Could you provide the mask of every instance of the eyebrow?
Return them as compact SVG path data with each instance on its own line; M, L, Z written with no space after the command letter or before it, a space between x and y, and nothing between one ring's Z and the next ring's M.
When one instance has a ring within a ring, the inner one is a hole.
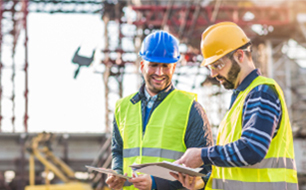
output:
M219 59L211 64L213 64L213 65L217 64L222 63Z

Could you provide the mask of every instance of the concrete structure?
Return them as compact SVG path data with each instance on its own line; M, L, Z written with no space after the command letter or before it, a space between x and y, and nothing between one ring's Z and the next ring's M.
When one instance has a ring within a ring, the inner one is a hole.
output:
M110 147L110 140L109 135L98 133L89 133L85 134L77 133L67 133L63 134L53 134L54 137L50 144L53 153L67 164L77 173L83 173L85 177L87 172L88 171L85 165L109 167L111 162ZM8 171L14 171L15 177L12 181L11 187L17 184L28 184L29 168L29 151L31 139L38 134L14 133L0 133L0 174L4 175ZM37 180L42 178L42 174L45 170L45 166L36 159L35 162L35 171ZM91 183L94 181L97 183L103 183L106 176L96 176L98 175L90 176L88 174L88 178L83 179ZM15 189L23 189L21 187Z

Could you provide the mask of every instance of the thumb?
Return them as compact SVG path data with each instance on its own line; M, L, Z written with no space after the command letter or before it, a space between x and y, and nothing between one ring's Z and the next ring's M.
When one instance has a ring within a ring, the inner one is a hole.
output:
M179 159L172 163L177 164L179 165L182 164L182 158Z

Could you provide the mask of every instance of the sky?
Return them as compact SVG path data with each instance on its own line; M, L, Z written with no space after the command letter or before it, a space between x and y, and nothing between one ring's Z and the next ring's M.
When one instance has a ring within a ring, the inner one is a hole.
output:
M104 26L100 15L30 13L28 16L28 36L29 84L29 109L28 132L87 132L105 132L105 113L104 86L101 74L95 71L101 71L100 54L96 52L94 63L89 67L81 68L79 75L76 79L73 78L74 72L78 67L71 61L75 52L80 45L81 47L80 55L90 57L94 49L100 50L103 46ZM24 72L21 70L24 65L24 31L19 38L15 63L16 62L17 71L15 88L16 92L15 116L16 114L15 129L16 132L24 132L23 118L25 110L24 105ZM188 76L181 76L179 84L177 88L194 92L198 94L199 101L210 114L210 123L217 125L220 119L218 115L213 115L213 113L218 113L217 107L209 106L210 102L205 101L205 92L200 88L191 89L190 81L199 85L205 78L199 77L190 78L193 74L198 72L198 76L204 76L203 69L199 71L197 67L191 68L177 68L176 72L192 73ZM12 109L12 102L6 97L10 97L12 89L11 74L10 69L4 69L2 73L3 96L2 105L2 114L4 117L2 121L2 132L12 132L13 128L11 123ZM126 75L124 81L124 96L130 94L138 89L139 83L134 75ZM12 60L9 56L9 48L4 48L3 53L4 64L9 67ZM111 95L112 102L110 107L114 107L116 100L120 97ZM224 101L224 105L228 105L230 93L227 93ZM135 67L127 66L127 72L135 72ZM297 51L295 49L291 53L293 58ZM295 43L291 41L289 45L296 47ZM220 99L215 100L212 98L208 100L218 102ZM175 75L173 79L179 79Z
M29 13L27 22L28 24L28 60L29 64L28 73L28 106L29 117L28 124L28 132L78 132L82 133L87 132L105 132L105 110L104 87L101 71L103 71L103 65L100 64L101 56L99 52L104 46L104 24L101 20L100 15L70 14ZM23 118L25 111L25 100L24 96L25 86L25 73L21 70L24 66L24 30L19 37L15 59L16 68L15 87L15 114L16 118L15 123L15 132L24 132ZM7 69L2 72L3 95L7 97L2 99L2 113L4 117L2 121L2 132L13 132L13 126L11 120L13 114L12 109L12 101L8 99L12 94L12 69ZM73 78L77 65L72 63L72 59L75 52L79 46L81 46L80 55L90 57L94 49L97 49L94 61L90 67L82 67L77 78ZM136 91L141 83L141 79L137 78L135 74L126 74L123 82L124 90L123 97ZM3 51L3 55L4 64L8 67L12 65L11 51L10 46L4 46ZM110 108L113 109L116 101L119 97L113 93L109 95L110 99ZM126 71L130 73L137 73L136 67L131 65L126 65ZM111 27L112 36L116 36L116 32ZM186 88L186 83L181 83L182 88ZM111 85L113 91L116 89L115 85ZM8 43L9 39L5 38ZM200 84L201 80L196 83Z
M90 57L92 50L101 45L104 27L99 15L56 14L30 13L28 16L28 37L29 83L29 111L28 132L39 132L43 131L52 132L104 132L104 88L101 74L96 74L93 67L82 68L76 80L73 77L77 66L71 61L77 48L81 46L80 54ZM23 120L24 110L24 72L19 70L16 74L16 106L16 132L24 132ZM4 107L2 113L6 115L2 122L2 130L5 132L12 132L12 125L10 121L11 109L10 103L8 100ZM24 37L24 33L22 33L19 39L16 58L16 65L20 67L24 65L23 57L24 51L22 45ZM10 73L3 77L4 89L8 89L12 87L10 79L8 80Z
M105 132L105 111L104 86L101 74L96 71L103 72L103 65L99 64L101 59L101 55L97 50L93 64L89 67L81 68L79 75L76 79L73 78L74 72L78 66L71 61L75 52L79 46L81 46L80 55L90 57L94 48L101 50L104 45L104 25L99 15L61 14L31 13L28 16L28 53L29 67L28 71L29 77L28 81L29 89L29 109L28 132L76 132L85 133L97 132L101 133ZM196 67L188 67L178 68L177 66L176 72L189 73L189 76L174 76L172 80L179 80L178 89L186 90L198 93L199 102L203 102L203 95L199 85L204 79L205 68L199 69ZM15 88L16 92L15 107L16 116L15 127L15 132L24 132L23 118L25 111L24 104L24 73L20 68L16 74L16 81ZM12 132L13 128L10 118L12 114L12 102L6 99L2 112L5 116L2 122L2 132ZM137 79L136 74L125 75L123 84L125 96L138 90L141 80ZM17 67L22 68L24 65L24 33L21 33L17 47L16 62ZM2 76L4 87L4 92L9 98L12 88L12 84L10 80L11 73L5 71ZM110 94L111 103L109 107L114 108L115 102L119 97ZM132 73L138 72L135 66L127 65L126 71ZM10 63L10 58L6 56L6 63ZM196 88L192 89L192 84L197 84ZM112 86L115 91L116 87ZM111 35L115 35L114 31Z

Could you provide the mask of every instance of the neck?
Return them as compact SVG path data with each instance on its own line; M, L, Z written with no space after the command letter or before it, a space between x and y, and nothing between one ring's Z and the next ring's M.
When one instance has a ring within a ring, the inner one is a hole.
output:
M244 66L241 67L241 70L238 76L238 78L235 85L235 89L239 86L246 77L255 69L256 69L253 63L254 62L250 62Z
M156 95L157 93L150 91L145 85L145 89L150 96L152 97Z

